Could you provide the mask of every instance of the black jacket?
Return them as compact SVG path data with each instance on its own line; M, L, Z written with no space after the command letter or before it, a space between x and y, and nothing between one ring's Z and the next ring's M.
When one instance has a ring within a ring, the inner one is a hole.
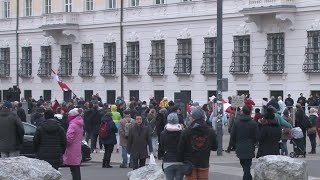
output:
M269 101L267 105L268 108L270 105L274 107L275 109L280 110L280 107L276 99L273 99Z
M278 155L280 154L279 150L279 141L281 140L282 130L282 129L275 119L275 121L271 124L263 125L262 128L259 133L259 139L258 137L259 142L259 146L257 156L257 158L262 157L268 155Z
M255 157L255 146L257 142L258 138L258 127L257 123L253 121L250 115L246 115L242 114L238 116L238 117L235 121L232 128L231 133L231 141L235 144L237 157L240 159L251 159Z
M159 150L163 155L164 153L163 162L180 162L182 161L182 157L181 154L178 153L178 149L177 145L178 145L180 139L181 131L171 131L165 130L161 132L160 141Z
M50 164L55 168L60 166L63 162L62 157L65 151L67 142L66 141L66 135L64 129L58 124L60 123L53 119L47 119L49 120L44 120L37 129L33 140L34 150L36 154L36 158L47 161Z
M104 139L100 138L101 143L104 144L113 145L117 144L116 134L118 131L118 129L113 121L112 116L112 115L113 114L109 113L107 114L103 117L102 118L101 124L103 122L104 122L108 124L109 128L108 137Z
M304 133L305 134L307 126L306 128L306 126L307 122L306 122L308 119L305 114L302 108L299 109L298 108L295 114L295 127L300 127Z
M26 122L26 114L24 109L22 108L18 108L17 110L17 114L20 119L22 122Z
M91 115L88 118L91 124L90 127L91 125L91 132L94 134L98 134L99 132L99 130L101 122L101 113L97 110L93 110Z
M31 116L31 124L32 124L38 127L42 122L43 121L45 120L43 115L40 113L37 112L35 113Z
M93 113L93 109L92 108L87 110L84 112L84 118L83 116L84 122L84 130L87 132L91 132L92 129L91 124L91 120L89 118L92 114Z
M178 153L182 155L183 159L182 161L187 161L191 162L194 166L196 168L208 168L209 166L209 159L211 151L216 151L217 149L217 138L215 133L213 129L207 126L205 121L203 120L194 120L189 127L182 132L178 146ZM206 149L200 150L195 149L196 144L192 144L192 139L196 133L200 135L205 136L208 138Z
M288 98L285 99L285 105L288 106L290 107L288 108L292 108L292 107L294 104L294 100L293 99L288 97Z
M300 106L305 106L306 102L307 102L306 98L302 96L303 97L299 97L297 101L297 103L300 103L302 105Z
M160 136L161 132L163 131L167 121L166 119L166 115L162 113L158 113L156 119L156 131L158 136Z

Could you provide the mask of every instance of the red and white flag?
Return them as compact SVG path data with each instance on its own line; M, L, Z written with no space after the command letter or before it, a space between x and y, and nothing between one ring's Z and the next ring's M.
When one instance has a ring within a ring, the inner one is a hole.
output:
M54 104L52 107L52 109L55 113L56 111L59 107L60 106L59 102L55 99Z
M55 72L56 71L54 71L51 69L53 77L57 82L61 88L63 92L64 91L71 91L71 89L64 83L63 83Z

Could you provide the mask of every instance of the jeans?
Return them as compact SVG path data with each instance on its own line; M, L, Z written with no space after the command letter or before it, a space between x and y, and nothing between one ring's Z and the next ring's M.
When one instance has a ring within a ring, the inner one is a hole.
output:
M165 177L166 175L166 180L183 180L184 176L184 175L181 171L181 165L172 165L164 169Z
M252 176L250 170L251 170L252 160L253 159L240 159L240 163L242 167L244 172L243 179L244 180L252 180Z
M114 145L112 144L104 144L105 150L103 159L107 161L108 162L110 162L111 158L111 155L113 151L114 147Z
M72 180L81 180L81 176L80 165L75 165L77 166L70 166L70 170L73 178Z
M281 155L286 155L287 157L288 153L287 142L287 139L282 139L282 144Z
M311 148L311 152L314 152L315 154L316 150L316 134L313 134L309 135L309 137L312 149Z
M91 152L93 152L96 148L98 136L98 134L93 133L91 136Z
M132 158L132 164L133 170L140 168L145 166L146 159L139 159L134 157L130 157Z
M14 157L16 157L20 155L20 151L13 151L11 152L1 152L1 158Z
M209 175L209 168L193 168L192 173L190 176L186 176L186 178L184 179L189 180L208 180L209 178L208 179Z
M127 150L127 146L122 146L122 158L123 162L122 160L122 165L127 166L128 164Z

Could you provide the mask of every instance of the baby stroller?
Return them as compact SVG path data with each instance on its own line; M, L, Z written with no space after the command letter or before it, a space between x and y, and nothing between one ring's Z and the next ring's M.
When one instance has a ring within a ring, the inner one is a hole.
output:
M293 146L294 152L291 152L290 155L291 158L298 158L299 156L306 157L305 146L305 141L304 136L302 132L301 128L297 127L298 128L294 128L291 130L292 136L290 143L294 145Z

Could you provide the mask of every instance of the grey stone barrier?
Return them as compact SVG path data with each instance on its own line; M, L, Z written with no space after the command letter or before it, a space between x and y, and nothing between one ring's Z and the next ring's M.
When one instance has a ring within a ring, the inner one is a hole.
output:
M307 166L306 162L302 160L296 159L291 158L286 156L282 156L270 155L271 156L266 156L259 158L257 163L254 169L254 180L306 180L308 179Z
M29 158L22 156L18 156L20 157L4 158L0 159L0 179L3 180L59 180L61 179L61 175L59 171L55 170L50 164L45 161Z
M148 165L143 167L129 172L128 174L129 180L164 180L166 179L162 169L161 166L155 165Z

